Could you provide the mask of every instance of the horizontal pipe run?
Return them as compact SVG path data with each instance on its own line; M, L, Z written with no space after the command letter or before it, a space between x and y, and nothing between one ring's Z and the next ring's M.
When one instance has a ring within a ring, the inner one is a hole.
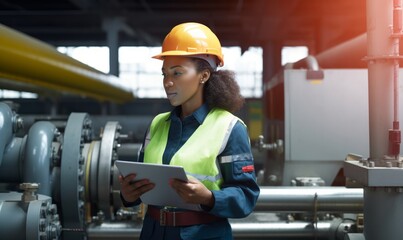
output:
M89 96L101 100L109 100L117 102L123 102L131 100L134 98L132 91L126 86L122 84L122 80L114 76L106 74L80 62L70 57L59 52L53 47L33 38L13 30L5 26L0 24L0 56L0 78L12 80L27 84L38 86L47 89L54 90L60 93L71 93L83 96Z
M273 222L230 222L232 229L234 240L249 239L247 240L260 239L269 239L306 240L310 239L323 240L327 240L329 239L340 240L344 238L336 238L337 235L343 235L338 233L338 231L344 231L351 227L352 223L343 223L340 218L330 221L321 221L316 223L306 222L287 222L283 221ZM107 222L108 223L96 224L91 224L87 229L87 236L89 240L95 240L132 239L130 240L138 239L140 235L142 224L132 222L114 223Z
M286 222L282 221L276 222L268 222L262 223L258 222L240 223L231 223L232 230L234 238L238 240L245 239L249 240L256 239L273 239L280 240L278 239L295 240L309 240L313 239L318 240L330 240L328 239L341 240L345 238L333 238L337 235L338 227L341 222L335 220L333 221L321 221L316 223L306 222ZM348 227L353 223L343 224Z
M124 240L128 239L133 240L139 238L141 232L142 224L136 223L133 221L129 222L105 222L101 224L93 224L95 223L90 224L86 231L87 232L87 236L89 240L105 240L109 239L112 240L117 239Z
M314 212L347 213L363 213L363 189L357 188L333 187L269 187L263 186L254 211L248 218L242 219L229 219L233 230L234 239L246 239L250 240L255 239L311 239L316 238L317 240L326 239L336 236L337 232L341 225L347 225L351 224L335 220L331 221L321 221L313 225L312 223L296 221L294 222L272 221L269 215L272 212L286 212L290 213L301 212ZM138 239L141 231L141 223L129 222L122 223L103 223L100 225L91 224L87 229L87 235L90 240L103 240L119 238L120 239Z
M332 212L355 213L363 213L363 189L357 188L333 187L261 187L261 191L254 211L284 212Z

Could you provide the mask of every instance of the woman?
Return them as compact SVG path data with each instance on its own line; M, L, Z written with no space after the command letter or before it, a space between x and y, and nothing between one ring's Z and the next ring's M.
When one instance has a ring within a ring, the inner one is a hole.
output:
M217 70L217 66L223 66L223 57L219 40L208 27L197 23L185 23L175 26L164 40L161 53L153 58L163 60L162 73L164 87L169 101L175 108L170 112L157 115L150 125L140 153L139 162L178 165L183 166L187 174L191 176L188 182L172 179L170 185L186 203L198 204L202 211L190 211L172 208L167 210L164 206L148 206L144 221L140 239L167 239L171 240L180 239L186 240L205 239L232 239L231 227L227 218L242 218L250 214L255 206L259 193L259 188L256 182L253 160L247 130L244 123L232 114L241 108L244 101L231 71ZM132 174L124 178L120 176L122 200L126 206L132 206L140 203L139 197L153 188L154 184L147 179L131 182L136 175Z

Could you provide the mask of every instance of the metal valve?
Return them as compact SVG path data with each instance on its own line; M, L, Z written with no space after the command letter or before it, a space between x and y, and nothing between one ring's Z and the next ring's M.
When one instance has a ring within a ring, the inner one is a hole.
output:
M38 200L38 196L36 193L39 187L39 184L37 183L21 183L20 185L20 189L24 191L22 195L21 200L24 202L28 202L36 200Z
M279 139L272 143L264 143L264 137L263 135L259 135L259 139L257 145L259 151L268 150L272 151L276 151L278 153L282 153L283 151L283 140Z

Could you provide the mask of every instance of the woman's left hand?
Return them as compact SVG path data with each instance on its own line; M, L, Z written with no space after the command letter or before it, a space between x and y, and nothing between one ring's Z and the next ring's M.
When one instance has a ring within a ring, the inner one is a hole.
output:
M171 179L170 184L170 185L179 195L186 203L199 204L207 206L211 208L214 206L214 197L211 191L204 186L201 182L194 178L191 178L186 182L176 179Z

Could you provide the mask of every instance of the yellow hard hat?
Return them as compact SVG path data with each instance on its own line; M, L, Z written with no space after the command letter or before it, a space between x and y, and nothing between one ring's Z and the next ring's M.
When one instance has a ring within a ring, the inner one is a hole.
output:
M152 58L163 60L163 56L185 56L196 57L201 58L207 60L211 65L211 55L216 56L215 65L213 68L224 65L223 56L220 42L216 35L206 26L202 24L198 23L188 22L190 23L183 23L176 26L171 30L165 38L162 45L162 52Z

